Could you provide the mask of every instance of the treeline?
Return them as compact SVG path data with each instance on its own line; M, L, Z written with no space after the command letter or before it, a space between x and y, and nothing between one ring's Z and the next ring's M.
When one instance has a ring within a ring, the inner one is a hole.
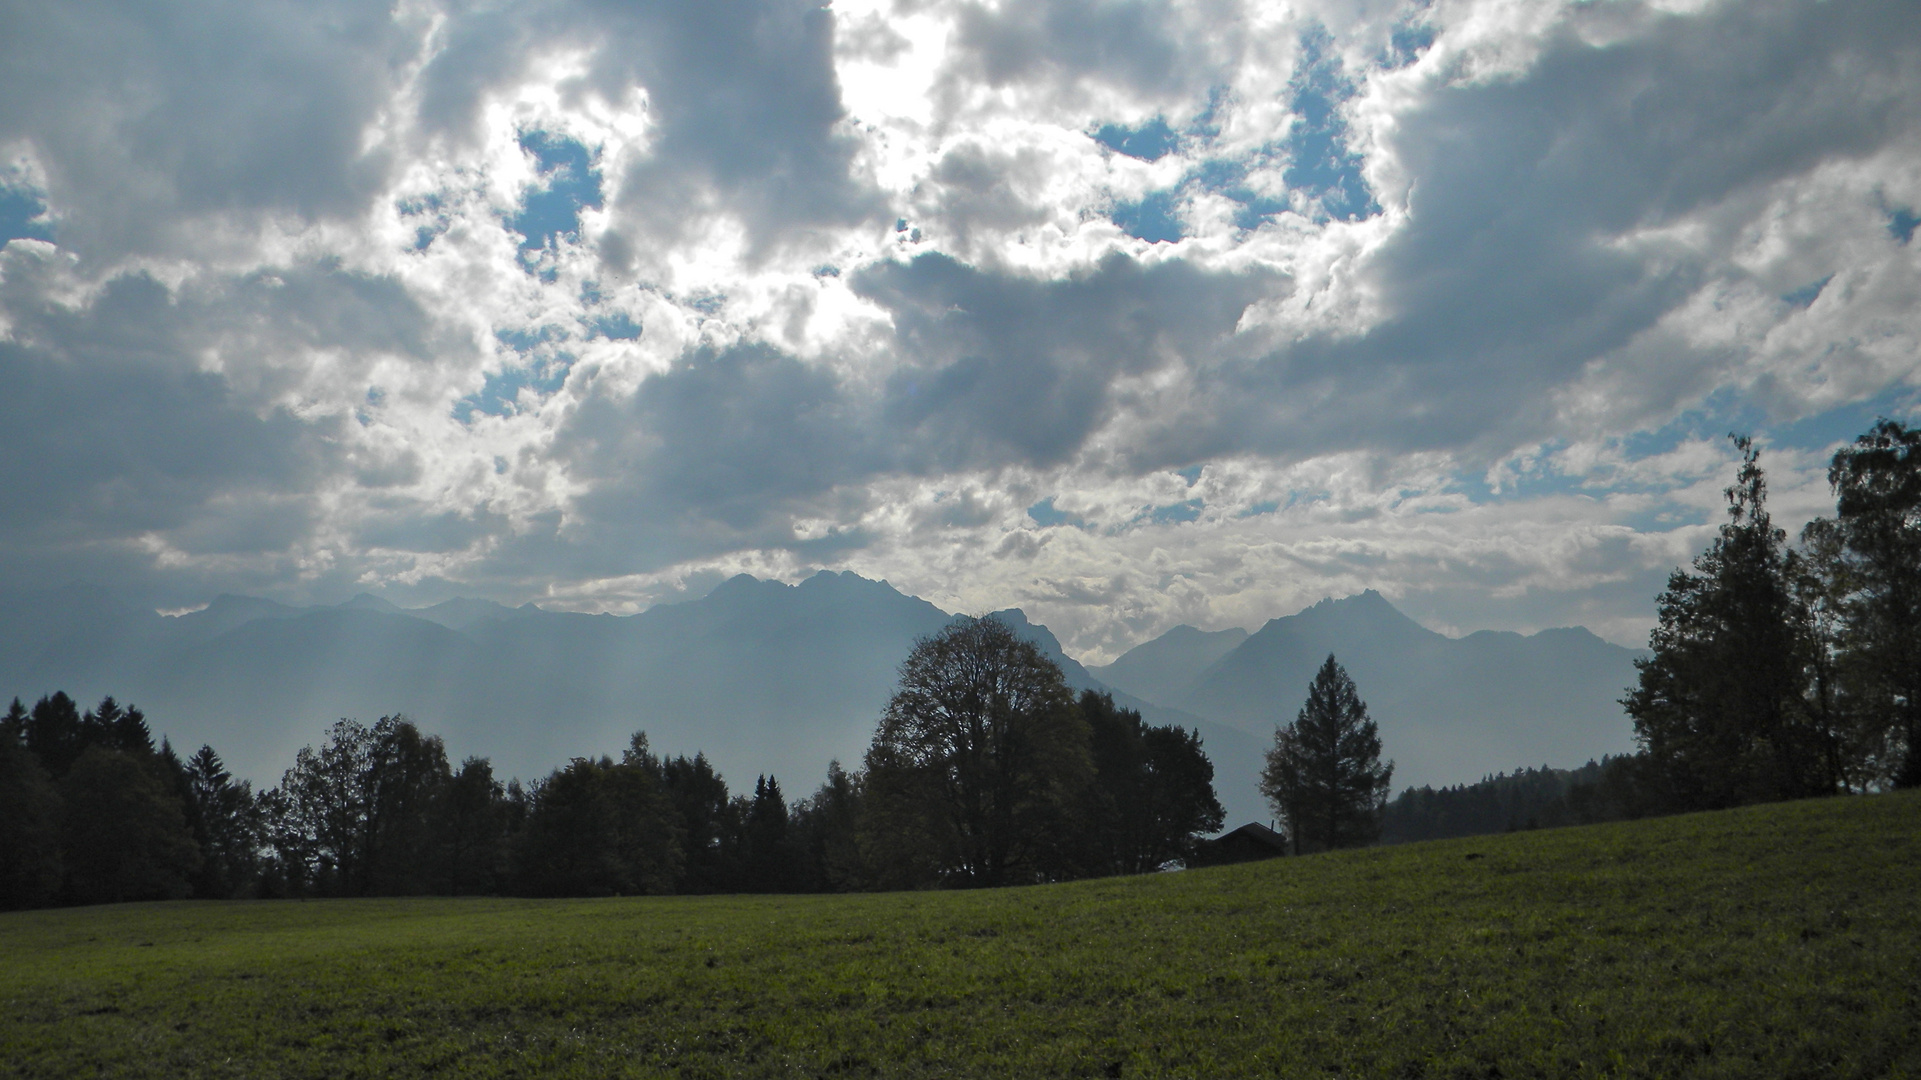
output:
M1662 810L1644 801L1646 759L1640 755L1607 756L1576 769L1530 768L1489 776L1476 783L1439 788L1409 788L1385 805L1382 817L1381 843L1392 844L1597 823L1650 816Z
M0 725L0 903L9 908L165 899L441 895L599 896L676 893L838 891L1012 883L1147 871L1186 859L1222 819L1198 736L1178 728L1154 727L1100 693L1069 694L1053 664L996 621L960 625L919 645L887 715L914 731L884 722L862 768L851 773L834 764L817 791L790 804L775 776L757 777L752 794L734 794L703 755L663 757L638 732L620 757L576 758L536 782L500 781L484 757L451 764L441 739L400 716L334 723L318 745L301 750L276 787L258 793L229 774L210 746L183 760L163 741L157 748L143 714L107 698L85 714L63 693L43 698L29 711L16 700ZM933 714L916 677L948 674Z

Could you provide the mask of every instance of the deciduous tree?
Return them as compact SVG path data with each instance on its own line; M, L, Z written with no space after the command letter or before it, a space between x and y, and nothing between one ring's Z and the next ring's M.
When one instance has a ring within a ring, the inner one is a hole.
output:
M1017 637L1004 622L991 618L958 621L937 635L920 640L900 668L899 685L889 702L866 757L870 817L894 867L916 858L938 881L959 885L999 885L1053 876L1072 806L1091 776L1086 729L1058 668L1032 644Z
M83 752L58 784L64 809L63 854L70 898L82 904L181 898L190 894L191 878L202 858L186 823L182 806L151 756L143 758L100 743Z
M1892 751L1891 778L1896 787L1921 786L1921 429L1909 429L1899 422L1885 419L1833 456L1828 476L1838 499L1835 519L1810 525L1810 541L1828 539L1835 558L1837 592L1842 598L1847 626L1844 671L1855 679L1856 704L1868 722L1886 734Z
M1117 707L1109 695L1088 689L1079 698L1078 709L1089 730L1094 779L1080 808L1082 823L1079 858L1091 874L1127 874L1151 872L1168 863L1190 859L1202 835L1220 830L1224 815L1213 788L1213 766L1203 751L1199 734L1174 726L1149 726L1137 711Z

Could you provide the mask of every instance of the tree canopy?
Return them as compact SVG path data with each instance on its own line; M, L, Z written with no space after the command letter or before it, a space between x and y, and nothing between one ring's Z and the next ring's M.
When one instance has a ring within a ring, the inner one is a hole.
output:
M1069 820L1068 808L1091 777L1086 726L1056 666L999 619L961 621L919 642L901 666L898 688L886 707L866 759L871 795L883 801L892 846L917 859L941 882L994 886L1042 877L1057 870L1058 848Z

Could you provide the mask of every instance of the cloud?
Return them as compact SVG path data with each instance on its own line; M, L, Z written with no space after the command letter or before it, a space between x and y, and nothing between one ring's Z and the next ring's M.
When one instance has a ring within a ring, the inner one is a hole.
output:
M1064 280L1038 281L1015 274L986 272L933 253L904 264L882 263L856 276L855 291L883 307L891 317L898 363L888 382L887 423L911 441L904 462L924 472L1010 464L1057 466L1072 458L1124 403L1124 384L1150 378L1163 368L1202 363L1229 337L1250 302L1286 288L1276 274L1212 274L1177 260L1148 265L1117 254Z
M245 243L245 237L207 236L250 226L247 215L286 215L299 220L357 217L384 185L394 163L393 148L376 131L423 40L426 23L389 3L340 0L293 3L222 2L134 7L80 0L58 4L8 3L6 62L0 65L0 140L26 140L45 176L62 246L105 256L208 249L211 240Z
M881 198L856 169L857 142L841 128L843 116L833 61L833 16L817 4L786 0L724 0L706 5L603 3L512 5L460 20L420 75L423 127L471 141L491 99L507 93L542 55L568 54L573 72L560 89L562 106L595 97L602 107L645 114L646 144L632 148L618 168L611 219L598 240L601 255L614 269L658 273L649 255L659 247L700 236L700 225L718 214L745 230L748 250L760 254L804 240L812 230L854 225L886 214Z
M997 87L1010 83L1098 81L1120 85L1144 97L1191 89L1207 58L1204 40L1198 41L1175 5L1165 3L1125 3L1112 0L1046 0L1038 3L989 6L976 3L957 4L955 23L957 40L949 77L953 82Z
M575 504L593 544L620 541L637 546L645 555L628 561L628 569L653 570L689 558L747 548L785 548L801 540L791 527L792 515L845 480L857 480L875 467L859 407L828 373L760 345L698 350L642 381L630 394L592 392L558 429L550 453L587 492Z
M524 1L115 6L81 3L10 7L0 53L0 369L6 419L0 582L93 577L204 601L203 590L242 589L301 599L373 588L428 601L461 592L628 610L739 571L790 577L821 565L860 570L970 611L1027 603L1073 647L1099 658L1176 622L1244 625L1333 593L1375 586L1438 626L1592 624L1625 641L1645 627L1660 578L1712 533L1729 427L1761 431L1793 516L1820 510L1820 458L1878 413L1912 416L1920 399L1921 15L1896 0L1578 4L1053 0L1037 3L732 0L708 5Z

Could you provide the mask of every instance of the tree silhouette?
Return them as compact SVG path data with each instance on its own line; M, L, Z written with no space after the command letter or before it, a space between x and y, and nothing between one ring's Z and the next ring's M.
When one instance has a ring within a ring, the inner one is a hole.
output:
M1307 699L1293 723L1276 730L1274 745L1268 750L1259 788L1285 825L1296 854L1365 845L1377 839L1394 765L1380 763L1381 744L1378 731L1347 672L1331 653L1310 685Z
M80 903L108 903L138 900L183 898L189 894L191 878L202 859L186 823L181 805L152 757L142 758L108 745L93 745L81 754L58 784L65 810L63 855L71 899Z
M1089 690L1082 692L1077 707L1088 727L1095 778L1080 808L1082 823L1079 858L1088 872L1100 874L1146 873L1191 857L1202 834L1220 830L1224 815L1213 788L1213 766L1202 750L1199 735L1174 726L1147 725L1137 711L1115 707L1111 695Z
M871 814L893 867L919 863L941 881L959 885L996 885L1043 878L1059 870L1054 864L1071 807L1090 776L1086 730L1058 668L1032 644L1017 637L1004 622L991 618L956 622L937 635L920 640L900 668L899 686L888 704L866 757Z
M605 757L596 760L577 758L552 774L534 790L525 826L514 839L512 878L516 892L533 896L598 896L672 892L681 875L681 835L673 805L648 759L644 734L636 736L634 749L618 764Z
M777 779L771 776L757 777L755 792L743 816L742 889L749 892L784 892L793 889L794 861L789 845L789 813Z
M1921 786L1921 503L1921 431L1884 418L1852 444L1836 452L1828 476L1837 497L1836 518L1811 524L1807 534L1812 547L1827 540L1848 632L1843 644L1845 676L1853 676L1854 704L1868 724L1886 735L1895 760L1890 762L1893 783L1899 787Z
M190 802L189 814L204 861L195 879L194 895L205 898L231 898L247 890L258 875L259 851L264 839L262 810L247 781L235 781L211 746L205 745L183 765Z
M453 895L489 893L499 888L508 831L508 809L504 787L495 779L489 760L470 756L446 785L435 816L435 832L439 845L436 890Z
M64 875L61 860L60 799L45 769L25 745L24 736L26 713L16 698L0 729L0 908L29 908L52 902L59 890Z
M1735 484L1726 490L1730 518L1690 572L1675 570L1659 600L1659 625L1650 636L1650 656L1636 661L1640 680L1623 703L1663 787L1661 796L1672 810L1711 809L1758 801L1834 793L1844 785L1829 749L1835 734L1827 711L1809 706L1810 671L1823 650L1796 581L1804 572L1800 556L1785 547L1785 534L1774 526L1766 508L1766 482L1751 440L1734 438L1743 460Z

